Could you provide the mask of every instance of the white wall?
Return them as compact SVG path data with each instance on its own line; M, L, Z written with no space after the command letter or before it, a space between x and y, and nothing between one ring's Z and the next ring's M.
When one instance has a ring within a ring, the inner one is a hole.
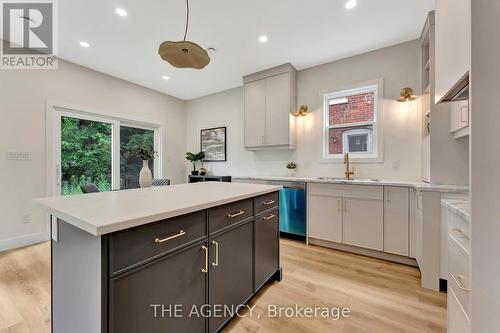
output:
M500 45L498 41L500 37L500 2L496 0L473 0L472 5L472 55L471 78L471 226L471 277L472 281L471 292L471 332L476 333L500 332L500 268L498 256L500 252L500 201L499 197L500 181L500 156L499 152L500 132L500 112L498 104L498 88L500 84Z
M414 101L409 111L403 103L395 102L401 88L408 86L413 88L416 93L420 95L420 45L418 41L412 41L357 56L333 62L298 72L298 105L307 104L312 112L308 117L298 119L297 147L295 151L285 150L259 151L255 152L245 151L243 143L243 88L238 88L192 100L187 102L187 150L200 151L200 129L221 126L228 126L228 163L212 163L205 165L212 173L220 175L286 175L286 161L297 160L299 176L343 176L344 164L323 163L321 159L322 145L322 92L330 92L363 82L376 80L382 78L384 82L383 118L384 136L384 163L354 163L356 177L372 177L390 179L421 180L421 141L420 100ZM392 170L393 162L399 162L399 170Z
M39 209L32 205L31 198L46 196L45 123L45 100L53 100L82 106L108 113L149 120L163 125L164 133L164 159L163 168L164 176L178 183L184 181L186 172L184 159L186 118L184 101L141 87L71 63L60 61L58 70L0 70L0 179L0 210L1 214L0 233L0 250L45 238L46 226L44 216ZM7 161L5 156L8 150L24 151L32 153L32 161ZM24 215L32 215L32 223L23 223Z

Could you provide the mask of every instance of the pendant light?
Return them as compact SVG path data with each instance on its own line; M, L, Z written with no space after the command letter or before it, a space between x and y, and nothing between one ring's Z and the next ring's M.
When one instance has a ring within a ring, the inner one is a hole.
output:
M186 40L189 24L189 0L186 0L186 21L184 37L183 41L166 41L162 42L159 48L159 54L163 60L178 68L185 68L202 69L210 63L210 58L208 55L207 51L197 44L193 42Z

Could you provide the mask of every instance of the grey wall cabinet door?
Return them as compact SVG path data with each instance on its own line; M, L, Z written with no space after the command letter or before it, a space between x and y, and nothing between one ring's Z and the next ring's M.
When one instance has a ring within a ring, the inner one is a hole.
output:
M210 251L211 255L209 287L209 296L211 308L214 309L221 306L236 307L246 301L252 294L253 275L252 252L253 244L252 227L252 222L244 224L213 238L210 243ZM219 330L230 317L230 312L223 316L212 316L209 320L209 332L215 332Z
M255 219L255 287L256 291L261 287L264 282L268 280L271 275L278 269L279 263L279 211L276 210Z
M206 241L179 251L132 271L110 280L110 310L110 333L137 333L146 332L150 333L205 332L206 326L206 320L202 317L189 317L192 306L196 305L199 309L206 301L207 274L201 271L205 268L205 251L201 246L207 246ZM158 308L157 317L154 316L153 304L163 304L165 310L171 305L180 304L182 308L182 316L177 318L172 316L161 317L162 311Z

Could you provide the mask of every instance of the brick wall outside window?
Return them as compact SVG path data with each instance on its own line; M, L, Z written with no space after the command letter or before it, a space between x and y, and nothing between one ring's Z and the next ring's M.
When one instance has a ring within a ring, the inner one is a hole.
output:
M350 96L347 97L347 103L329 105L329 126L335 125L374 121L374 92L369 93L363 93ZM364 125L362 126L354 126L339 128L331 128L329 131L329 145L328 149L330 154L343 154L343 132L355 129L373 129L373 125Z

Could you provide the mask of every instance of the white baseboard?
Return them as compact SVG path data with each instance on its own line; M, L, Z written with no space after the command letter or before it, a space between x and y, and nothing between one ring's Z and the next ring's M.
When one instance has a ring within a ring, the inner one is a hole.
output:
M8 239L0 240L0 252L30 245L47 241L51 238L48 232L42 232L40 233L30 234L12 238Z

